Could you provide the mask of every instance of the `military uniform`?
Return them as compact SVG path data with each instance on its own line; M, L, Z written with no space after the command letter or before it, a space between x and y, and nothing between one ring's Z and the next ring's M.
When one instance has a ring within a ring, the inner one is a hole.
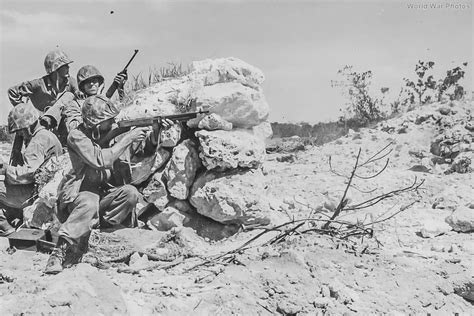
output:
M93 139L90 132L82 125L76 129L72 130L68 137L68 147L73 168L73 172L67 175L65 180L59 190L59 204L58 217L63 223L58 234L77 244L81 237L90 233L91 226L100 218L102 226L112 226L120 224L130 227L136 226L135 207L138 201L140 194L134 186L125 184L124 173L116 169L122 162L118 160L113 160L110 147L101 148Z
M99 145L101 135L94 135L99 124L117 115L119 111L105 96L92 96L85 100L81 111L84 122L77 128L72 130L68 136L68 147L73 170L66 178L59 190L58 198L59 204L58 217L62 224L58 234L72 243L78 243L80 238L90 233L91 226L100 218L101 226L112 226L120 224L131 227L136 225L135 207L141 195L134 186L127 184L131 182L127 176L129 172L129 163L119 158L131 156L124 153L118 158L114 153L114 149L108 144ZM153 146L150 139L148 147ZM126 149L130 150L131 145Z
M62 147L59 141L55 135L37 123L29 141L26 145L22 155L24 163L21 165L13 166L6 164L2 167L5 175L4 181L0 181L0 222L9 221L14 218L22 217L22 208L29 204L32 192L34 188L34 175L37 169L49 158L54 155L58 155L62 154ZM23 113L21 110L28 105L20 105L12 111L26 116L30 113ZM37 116L25 118L31 120L24 124L30 126L31 121L37 122ZM9 123L9 128L11 132L15 132L12 128ZM1 231L4 226L0 225L0 233L6 233Z
M72 62L66 54L59 50L55 50L48 53L44 61L44 64L47 75L40 78L24 82L8 89L8 96L11 103L14 107L24 103L26 99L43 115L42 123L47 122L52 124L52 126L45 124L47 128L55 127L59 123L61 116L61 110L60 101L66 102L65 97L69 94L76 96L80 96L80 92L74 79L68 77L68 67L65 72L62 68L67 67ZM15 135L10 162L13 165L19 165L23 164L21 153L23 141L19 135ZM63 131L58 130L57 136L60 136Z
M66 66L73 62L62 50L56 50L48 53L44 61L44 65L47 75L40 78L24 82L9 89L7 94L12 105L15 106L23 102L23 98L28 98L36 109L43 113L48 112L47 116L54 120L57 126L59 123L61 112L61 106L54 106L67 92L71 93L75 96L82 96L76 82L73 78L63 77L63 81L61 86L59 86L59 79L53 80L55 74L61 67Z

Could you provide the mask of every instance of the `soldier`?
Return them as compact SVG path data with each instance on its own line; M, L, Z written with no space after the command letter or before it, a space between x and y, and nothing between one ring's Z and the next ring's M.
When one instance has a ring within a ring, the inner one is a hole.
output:
M56 136L38 123L38 112L31 103L21 103L14 107L10 112L8 118L8 129L10 133L15 133L21 137L25 143L25 149L22 154L22 164L15 166L7 164L3 164L0 170L0 174L4 175L4 180L0 182L0 236L7 236L15 230L10 224L14 218L22 218L22 211L23 207L28 205L34 188L34 175L37 169L42 165L44 161L54 155L60 155L62 152L62 148Z
M119 159L134 151L134 145L140 144L147 150L155 151L157 146L157 137L151 133L147 133L148 128L136 128L116 138L113 144L101 144L101 140L112 130L115 116L120 112L111 101L103 95L90 96L85 100L81 110L83 123L69 133L68 140L69 153L73 168L72 173L68 174L59 190L58 201L59 199L58 217L62 224L58 232L59 236L58 242L47 263L45 273L54 274L62 271L67 252L80 248L83 240L88 240L94 222L99 218L100 227L110 227L120 225L135 227L137 222L135 208L140 194L134 186L130 185L125 173L120 169L124 162ZM171 121L165 121L162 126L169 127Z
M25 82L10 88L8 91L8 96L13 107L23 102L25 98L29 98L34 106L42 113L46 112L49 108L55 104L57 100L61 98L67 91L78 97L79 93L75 80L69 76L69 65L73 62L62 50L56 50L48 53L44 61L44 65L47 75L40 78ZM52 116L47 118L42 118L45 125L51 124L50 119L58 119L58 117Z
M71 130L75 128L82 122L81 107L84 100L76 97L68 91L63 98L63 102L59 102L48 111L44 116L61 117L61 121L58 128L58 133L60 140L63 145L67 145L67 136ZM91 65L87 65L80 68L77 74L77 81L79 90L83 96L88 97L94 95L101 94L104 88L104 78L98 69ZM122 99L124 91L123 88L127 78L127 73L119 73L114 79L118 87L119 98ZM59 115L55 113L61 113Z
M62 51L56 50L48 53L44 61L44 66L47 74L41 78L24 82L9 89L7 94L12 105L16 106L23 103L25 99L29 99L35 108L39 110L42 114L50 108L68 92L75 96L79 96L80 92L74 79L69 78L69 66L73 61ZM14 166L22 163L21 158L21 146L23 142L19 137L17 132L15 138L10 163ZM55 124L60 118L60 112L55 111L42 116L39 122L47 128Z

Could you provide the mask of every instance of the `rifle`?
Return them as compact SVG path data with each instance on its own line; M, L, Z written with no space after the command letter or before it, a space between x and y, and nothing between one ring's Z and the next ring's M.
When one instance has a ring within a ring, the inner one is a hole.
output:
M13 166L23 165L24 161L23 162L23 157L21 151L24 141L23 137L21 136L17 133L15 133L13 144L12 143L12 148L9 163L12 167Z
M106 92L106 97L109 98L113 97L112 96L118 88L118 85L114 80ZM121 71L117 74L122 74L127 72L127 69L130 64L133 60L137 54L139 50L135 49L134 52L133 56L131 58L125 66L122 71Z
M124 120L117 122L118 127L112 130L108 133L99 141L99 145L102 146L106 144L119 135L129 131L133 127L140 127L153 126L153 132L156 138L156 143L159 144L160 132L160 127L162 120L166 119L171 120L175 122L180 122L187 121L191 119L196 117L201 114L206 114L210 112L207 110L201 110L199 111L168 115L156 116L145 118L141 118L128 120Z

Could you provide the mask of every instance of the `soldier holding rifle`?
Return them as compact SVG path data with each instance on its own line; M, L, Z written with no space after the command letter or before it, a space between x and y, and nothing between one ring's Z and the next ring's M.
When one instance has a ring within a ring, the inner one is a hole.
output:
M81 93L81 97L67 92L63 98L64 102L59 102L45 113L45 117L60 118L60 122L56 119L51 121L50 128L57 127L58 131L57 133L60 140L63 145L67 145L67 136L71 130L77 127L82 121L81 108L84 98L103 93L104 87L104 78L100 71L93 65L87 65L80 68L77 74L78 87ZM106 96L110 99L114 95L115 91L118 91L119 98L122 99L124 94L124 86L127 79L127 69L130 64L138 52L136 49L134 54L122 71L117 74L113 82L106 92Z
M114 125L114 119L120 111L106 96L96 95L87 98L82 107L82 115L83 123L70 132L67 140L70 157L73 167L72 173L68 174L59 190L59 201L58 216L62 224L59 230L59 240L48 261L44 273L53 274L61 272L66 258L66 253L73 253L82 252L86 249L80 249L84 240L88 240L92 228L98 220L100 227L110 227L120 225L131 227L136 226L137 221L135 210L140 194L135 187L129 184L129 180L121 170L120 165L126 163L122 159L126 154L135 151L135 147L139 144L147 151L156 151L158 137L147 127L137 127L107 142L103 142L103 138L107 136L112 130ZM162 127L168 127L173 123L169 120L165 119L160 122Z

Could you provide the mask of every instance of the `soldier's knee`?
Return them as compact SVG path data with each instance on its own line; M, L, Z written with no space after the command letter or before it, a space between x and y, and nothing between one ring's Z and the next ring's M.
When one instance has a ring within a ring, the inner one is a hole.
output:
M125 185L120 189L122 189L122 193L126 198L127 202L128 202L132 205L134 205L138 203L139 198L140 194L137 189L137 188L132 185Z
M97 195L93 193L89 192L80 192L72 204L73 208L81 207L88 211L93 212L97 212L99 205L99 200Z

